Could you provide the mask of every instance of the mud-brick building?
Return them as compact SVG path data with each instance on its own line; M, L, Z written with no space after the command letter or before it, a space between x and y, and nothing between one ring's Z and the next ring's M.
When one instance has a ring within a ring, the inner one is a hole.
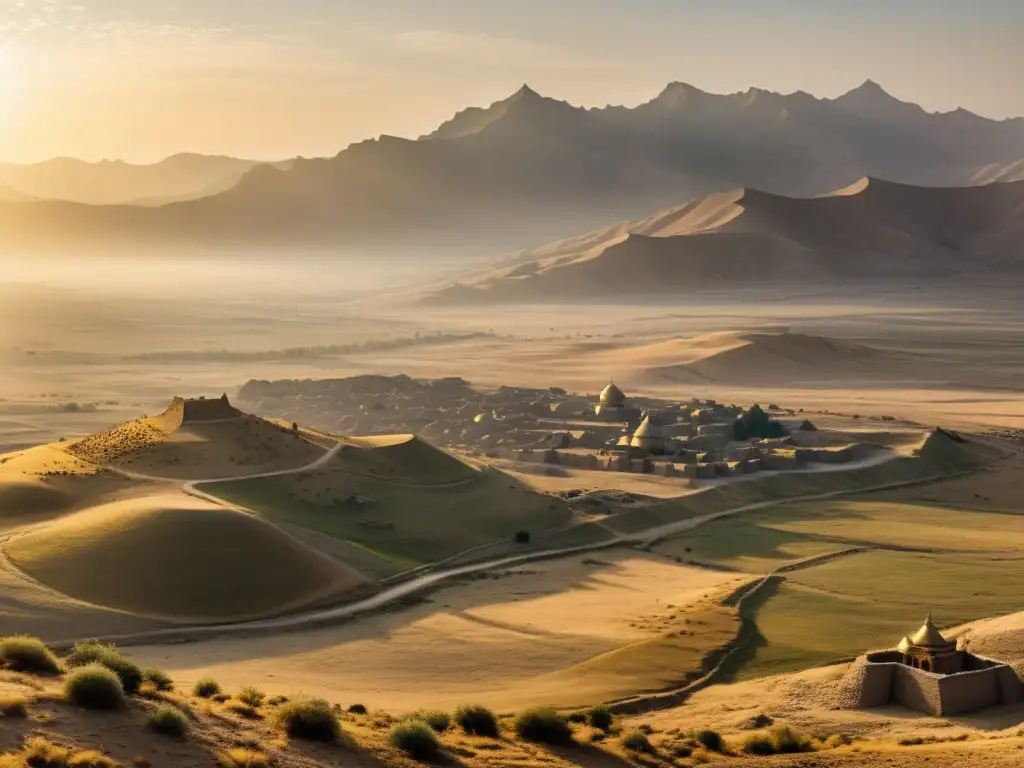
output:
M837 687L836 702L838 708L860 709L899 704L931 715L949 716L993 706L1016 703L1024 698L1024 683L1013 668L1002 662L973 654L943 636L929 615L923 626L915 633L902 639L896 649L867 653L853 663Z

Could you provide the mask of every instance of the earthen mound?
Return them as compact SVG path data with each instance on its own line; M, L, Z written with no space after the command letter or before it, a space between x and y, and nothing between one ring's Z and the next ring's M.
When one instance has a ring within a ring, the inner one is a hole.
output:
M85 602L140 614L181 620L214 621L237 620L277 614L337 597L365 582L359 574L324 556L258 518L181 495L173 494L102 505L43 525L9 541L5 551L12 562L42 584Z

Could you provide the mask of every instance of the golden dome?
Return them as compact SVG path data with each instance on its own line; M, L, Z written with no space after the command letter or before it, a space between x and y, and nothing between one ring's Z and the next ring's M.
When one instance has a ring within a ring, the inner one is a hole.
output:
M950 641L946 640L935 626L932 619L932 615L929 614L923 626L910 638L910 642L916 646L932 647L950 645Z
M626 397L624 393L614 383L610 383L601 393L599 399L601 405L607 407L620 407L625 405Z
M904 636L896 648L902 653L906 653L911 647L911 643L908 637Z

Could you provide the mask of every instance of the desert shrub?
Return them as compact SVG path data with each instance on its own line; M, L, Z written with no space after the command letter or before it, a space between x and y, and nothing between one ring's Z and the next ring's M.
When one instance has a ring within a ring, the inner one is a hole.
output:
M143 680L142 670L119 651L112 645L104 644L94 640L77 642L72 652L67 659L67 664L72 667L79 667L97 663L113 671L119 677L124 694L133 694L137 692Z
M566 719L569 723L580 724L586 724L587 720L587 715L583 712L574 712L567 715Z
M220 683L211 678L206 677L201 680L197 681L193 688L193 694L203 698L212 698L220 692Z
M741 751L746 754L751 755L762 756L774 754L774 747L771 740L767 734L763 733L757 733L749 736L744 739L741 745Z
M44 737L40 736L33 736L26 740L23 752L23 759L33 768L65 768L71 755L71 751L64 747L54 744Z
M451 715L446 712L440 711L426 711L416 715L415 719L421 720L431 727L431 729L438 733L442 733L448 730L452 721Z
M281 705L275 714L275 723L291 737L314 741L333 742L339 738L341 730L337 716L328 702L321 699L307 699L288 702Z
M117 768L118 763L109 757L95 750L86 750L73 753L68 760L66 765L70 768Z
M752 729L762 729L772 725L774 721L772 717L763 713L759 713L748 720L744 725L745 728Z
M9 753L0 755L0 768L28 768L28 765L23 755L19 753Z
M156 684L150 681L145 681L139 686L138 695L143 698L152 700L158 698L161 692Z
M281 695L277 695L268 699L267 703L271 706L278 706L285 703L289 702L289 697Z
M623 736L622 741L624 747L629 751L641 753L651 753L654 751L646 733L637 729Z
M766 755L796 753L809 751L811 747L811 739L803 734L798 733L788 726L779 724L767 732L753 734L745 739L742 744L741 749L744 753L761 756Z
M466 734L494 738L499 737L499 728L496 716L487 708L480 706L467 706L458 708L455 714L455 720Z
M190 723L186 714L177 708L169 705L165 705L158 708L149 718L149 727L160 733L178 738L184 738L190 730Z
M780 754L805 752L809 750L811 741L809 737L804 734L795 731L787 725L779 725L774 727L769 731L769 735L776 752Z
M699 731L694 735L694 739L708 750L720 752L723 745L723 740L720 734L716 731L708 729L704 729Z
M610 730L614 723L614 716L606 707L598 706L591 709L587 712L587 723L592 727L604 731Z
M222 692L212 695L212 700L218 703L226 703L231 699L230 695Z
M245 686L234 696L237 700L254 708L260 707L265 699L265 694L258 689L252 686Z
M849 743L849 741L843 734L832 734L825 739L822 743L822 747L825 749L834 749L845 745Z
M13 671L41 675L55 675L61 672L60 664L54 653L40 639L23 635L3 637L0 641L0 666Z
M75 705L89 709L117 709L124 705L124 691L121 681L113 671L102 665L95 663L74 669L66 678L64 689L66 698Z
M157 668L150 668L143 671L143 681L152 683L161 691L169 691L174 689L174 683L170 676L162 670Z
M348 707L347 711L352 714L361 715L367 714L367 709L364 705L356 703L358 704L353 704Z
M517 718L515 724L515 729L518 735L526 741L556 745L565 745L573 742L572 730L566 719L551 709L531 709L520 714Z
M7 718L24 718L28 716L28 702L26 698L18 696L7 696L5 697L0 697L0 715Z
M426 761L437 760L440 755L440 746L434 731L422 720L410 719L396 725L391 730L389 738L391 745L417 760Z
M218 765L222 768L270 768L271 760L266 754L259 752L243 748L235 748L222 753L218 757Z
M227 701L225 705L226 710L245 718L254 720L262 718L258 708L244 702L232 699Z

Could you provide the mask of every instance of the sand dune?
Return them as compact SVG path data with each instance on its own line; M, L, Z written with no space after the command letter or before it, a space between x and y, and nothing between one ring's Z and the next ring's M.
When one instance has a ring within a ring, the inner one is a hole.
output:
M1024 182L960 188L924 188L865 178L831 194L815 198L790 198L751 189L706 197L691 203L529 251L514 269L504 268L443 289L427 296L432 302L527 301L591 298L604 295L628 296L677 294L681 291L788 285L830 285L879 280L931 280L938 274L1019 274L1024 268L1019 249L1024 239Z
M280 613L341 595L365 582L360 575L296 541L277 528L254 517L180 494L165 494L99 506L31 529L9 540L4 551L13 563L42 584L84 602L134 613L182 620L225 621Z
M769 383L800 381L808 384L818 381L889 381L920 376L932 366L927 360L883 351L850 341L811 335L785 332L781 333L717 333L624 349L609 356L619 367L635 371L638 379L654 384L676 382L687 384L706 382L740 383L753 381Z

